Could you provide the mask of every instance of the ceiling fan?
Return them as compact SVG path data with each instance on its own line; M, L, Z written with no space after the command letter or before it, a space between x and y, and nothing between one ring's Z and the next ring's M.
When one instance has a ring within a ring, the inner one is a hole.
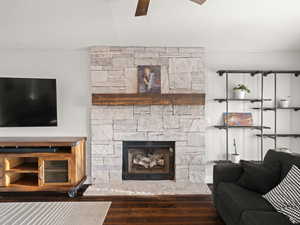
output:
M137 8L136 11L135 15L136 17L139 16L143 16L147 15L148 10L150 2L150 0L138 0ZM201 5L207 0L189 0L196 3Z

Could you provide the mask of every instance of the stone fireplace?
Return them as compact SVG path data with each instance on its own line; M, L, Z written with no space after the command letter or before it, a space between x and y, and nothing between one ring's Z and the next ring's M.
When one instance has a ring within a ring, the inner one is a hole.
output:
M116 191L121 194L131 193L135 194L140 191L132 190L139 187L142 193L149 186L150 182L154 182L155 190L160 189L167 194L176 191L175 185L181 185L187 190L193 186L195 190L200 188L190 184L203 184L205 176L205 131L206 127L204 105L150 105L140 106L136 105L122 106L91 106L91 116L90 120L92 133L91 142L91 164L93 182L94 186L102 187L103 194ZM159 48L137 47L92 47L89 52L90 59L91 93L137 93L137 67L143 65L159 65L161 69L161 92L169 94L180 93L205 93L205 82L203 52L203 48ZM155 186L168 184L168 188L157 187ZM160 180L158 184L152 180ZM195 193L189 190L188 194ZM155 144L160 145L156 149Z
M175 142L167 142L141 141L137 142L133 141L129 141L123 142L123 165L122 176L123 180L175 180Z

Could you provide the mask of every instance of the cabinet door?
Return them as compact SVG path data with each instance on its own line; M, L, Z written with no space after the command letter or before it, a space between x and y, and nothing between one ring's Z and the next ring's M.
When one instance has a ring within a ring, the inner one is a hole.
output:
M71 183L71 159L69 158L40 158L39 161L39 185L70 185Z

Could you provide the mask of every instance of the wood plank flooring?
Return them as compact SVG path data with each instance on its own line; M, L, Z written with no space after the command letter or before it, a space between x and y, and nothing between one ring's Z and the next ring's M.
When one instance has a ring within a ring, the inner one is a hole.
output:
M71 199L64 194L48 194L44 193L36 194L30 194L0 194L0 202L37 201L110 201L113 202L103 225L225 225L219 218L213 205L211 196L207 195L195 195L173 196L159 196L153 197L143 196L139 197L129 196L109 196L105 197L93 196L81 196Z
M112 204L105 221L104 225L177 225L225 225L218 216L212 202L211 196L193 195L195 196L174 196L152 197L128 197L120 199L116 199L112 201Z

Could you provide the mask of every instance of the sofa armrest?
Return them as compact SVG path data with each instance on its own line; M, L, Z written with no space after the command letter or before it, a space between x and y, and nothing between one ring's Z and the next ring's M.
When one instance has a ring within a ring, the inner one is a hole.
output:
M241 165L240 164L224 163L222 164L218 164L214 166L213 171L213 192L215 193L220 182L236 182L240 177L243 171L243 169Z

